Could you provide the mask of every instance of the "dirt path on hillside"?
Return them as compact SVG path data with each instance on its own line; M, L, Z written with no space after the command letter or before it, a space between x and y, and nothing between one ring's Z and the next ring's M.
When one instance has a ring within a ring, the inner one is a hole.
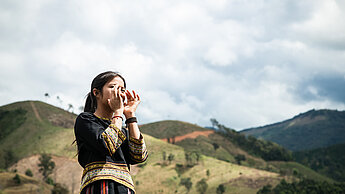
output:
M207 137L211 134L215 133L214 132L213 130L209 130L205 131L195 131L182 136L177 136L173 139L175 139L174 142L178 142L183 140L187 138L189 138L193 139L201 135ZM160 139L166 142L168 142L168 139L166 138L162 139ZM170 138L170 141L172 141L172 138Z
M37 119L41 122L42 122L42 120L33 102L31 101L30 103L34 112L35 115Z

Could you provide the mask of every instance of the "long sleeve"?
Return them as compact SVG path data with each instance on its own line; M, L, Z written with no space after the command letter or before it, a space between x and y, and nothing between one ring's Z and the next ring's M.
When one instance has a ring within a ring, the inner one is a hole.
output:
M139 163L143 162L147 159L148 155L145 142L143 137L140 133L140 138L138 139L132 138L134 137L129 137L129 149L131 160L135 163Z
M76 120L75 128L75 132L78 143L81 142L80 146L84 146L91 151L104 155L108 155L112 156L125 140L126 138L125 134L119 129L114 125L111 124L106 128L97 122L93 116L89 114L80 114Z

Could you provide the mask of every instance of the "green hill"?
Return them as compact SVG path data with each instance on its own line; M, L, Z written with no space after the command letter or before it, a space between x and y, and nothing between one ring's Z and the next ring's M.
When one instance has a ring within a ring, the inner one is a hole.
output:
M345 182L345 144L339 144L328 147L324 148L320 148L306 151L294 152L293 154L296 161L304 165L309 167L319 173L325 175L334 179L338 181Z
M187 180L189 177L192 185L189 193L197 193L197 184L200 180L205 179L208 186L206 192L207 193L216 193L216 190L219 185L224 185L226 192L224 193L254 193L266 183L277 184L282 178L279 174L238 165L218 160L214 158L201 155L198 161L195 160L187 166L186 155L187 152L181 147L173 144L170 144L145 134L145 138L150 155L146 163L142 165L138 165L138 173L132 176L138 193L187 193L187 190L185 186L180 184L182 180ZM169 161L168 159L164 160L164 156L173 155L174 160Z
M141 126L149 152L149 159L143 164L133 166L132 171L134 181L138 193L187 193L187 182L191 183L190 193L197 193L197 185L202 183L207 184L207 193L215 193L217 188L221 185L225 186L226 193L254 193L268 183L272 185L278 184L282 178L291 180L293 176L289 175L282 177L277 173L251 168L247 166L254 166L280 173L280 168L270 164L259 158L251 155L217 133L212 133L208 137L198 136L191 141L187 139L171 144L147 135L145 128L149 127L152 131L157 131L161 134L170 135L177 137L189 133L209 130L188 123L176 121L162 122L150 124ZM11 168L24 171L28 168L37 173L38 156L31 156L36 154L45 153L52 154L57 167L52 176L54 180L68 179L72 183L80 182L80 177L71 175L67 177L65 173L81 171L75 158L76 150L71 144L74 139L73 126L75 115L64 110L39 101L26 101L7 105L0 108L1 137L0 141L1 161L1 168L8 168L15 160L23 159ZM241 153L247 158L239 162L243 165L234 165L234 160ZM194 148L189 150L176 144L184 144ZM196 146L200 146L201 150L193 150ZM67 185L70 191L77 189ZM215 158L226 157L219 160ZM223 161L228 159L231 163ZM2 187L2 191L8 188ZM214 156L209 153L214 153Z
M141 126L141 130L145 133L157 138L161 139L166 138L172 138L177 136L181 136L195 131L205 131L209 130L197 125L191 124L186 122L169 120L164 120L166 121L162 121L146 124Z
M261 127L246 129L240 132L244 134L249 135L275 142L290 150L295 151L307 150L312 149L325 147L336 144L345 143L345 111L327 110L312 110L305 113L300 114L291 119L281 122Z
M265 162L261 158L252 156L245 151L239 147L235 145L230 141L223 135L214 131L207 136L197 136L193 138L180 138L183 140L177 141L174 140L195 132L200 132L200 133L209 131L211 130L195 125L184 122L176 121L161 121L153 123L142 125L141 129L143 133L148 134L156 138L163 139L170 138L171 142L182 147L188 151L192 152L201 153L207 156L213 157L227 162L236 163L236 156L244 156L245 160L241 161L241 164L253 167L260 168L264 168Z
M217 122L217 130L212 130L186 123L177 121L162 121L153 123L141 126L141 129L144 133L149 134L157 138L164 139L168 138L171 142L184 148L189 151L202 153L205 155L225 161L244 165L261 169L265 169L266 165L265 160L282 160L286 161L292 159L291 154L286 150L280 146L274 143L262 140L259 140L253 137L248 138L232 129L225 127ZM208 135L203 135L206 131ZM198 136L195 134L201 134Z
M0 164L0 168L6 168L18 159L35 154L44 152L59 155L67 156L71 157L75 155L75 148L70 144L74 141L73 129L74 121L77 116L64 110L42 102L36 101L25 101L15 103L0 107Z

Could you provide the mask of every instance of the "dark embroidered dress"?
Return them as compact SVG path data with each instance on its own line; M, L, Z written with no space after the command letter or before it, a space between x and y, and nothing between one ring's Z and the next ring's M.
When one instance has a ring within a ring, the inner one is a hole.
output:
M78 150L78 159L79 163L84 169L81 182L81 193L103 193L109 194L112 193L135 193L133 182L129 170L130 164L137 164L145 161L147 157L147 152L145 143L142 134L139 140L129 136L128 130L124 128L119 129L111 123L109 119L103 119L96 116L92 113L84 112L77 117L74 129Z

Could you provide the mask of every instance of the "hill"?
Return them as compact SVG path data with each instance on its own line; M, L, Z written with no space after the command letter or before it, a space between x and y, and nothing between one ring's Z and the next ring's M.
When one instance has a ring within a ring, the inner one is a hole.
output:
M143 130L149 152L149 159L143 164L133 166L131 171L138 193L187 193L187 183L191 183L190 193L196 193L198 182L207 184L207 193L215 193L218 186L223 185L227 193L255 193L264 185L269 183L273 185L278 184L282 178L289 180L293 179L293 175L279 175L280 169L257 157L252 156L220 135L215 133L196 137L192 142L190 138L183 139L178 143L186 143L195 148L194 144L205 150L204 147L211 148L209 151L201 152L185 149L178 145L174 145L147 135ZM36 179L41 179L37 169L37 159L41 153L47 153L53 156L53 160L56 164L56 168L51 176L54 181L66 185L70 191L77 191L81 170L75 158L76 148L70 144L74 141L73 123L76 116L61 109L39 101L24 101L0 107L1 115L0 119L1 131L5 131L1 137L0 144L2 168L23 174L27 169L31 169ZM155 129L170 129L181 130L176 136L199 131L209 131L209 130L187 123L175 121L164 125L165 121ZM241 165L227 162L205 155L210 153L214 153L219 156L224 156L233 162L238 162L234 158L241 153L246 157L246 161L240 161ZM253 164L262 166L262 169L268 169L275 172L250 168ZM142 130L148 125L152 130L155 123L141 126ZM1 173L0 176L4 176L11 180L12 176ZM9 187L1 187L3 191ZM20 161L12 165L16 160Z
M334 145L329 147L316 149L305 151L294 152L293 155L296 161L304 165L309 167L319 173L325 175L334 179L338 181L345 182L345 144Z
M201 153L207 156L213 157L227 162L238 163L235 157L240 155L246 158L241 164L253 167L264 168L265 164L264 160L258 157L254 157L243 150L229 141L222 135L213 130L207 129L199 126L184 122L167 120L168 121L162 121L146 124L140 127L142 132L150 135L156 138L178 145L191 152ZM249 160L250 164L247 164Z
M345 111L327 110L311 110L307 112L300 114L288 120L273 124L261 127L246 129L241 131L242 134L251 135L255 137L275 142L290 150L295 151L307 150L325 147L341 143L345 143Z
M24 175L25 174L10 172L1 172L0 175L0 193L12 193L10 194L19 193L35 193L50 194L53 187L53 186L47 184L35 178Z
M184 148L189 151L202 153L205 155L229 162L236 163L260 169L266 168L265 160L292 160L291 153L290 153L277 144L257 139L252 137L248 138L232 129L225 127L217 122L217 127L213 130L190 124L178 121L161 121L159 122L153 123L141 126L142 131L155 137L183 147Z
M76 117L76 115L59 108L53 106L39 101L26 101L22 102L19 102L0 107L0 157L0 168L8 168L12 163L21 158L44 152L62 156L73 157L75 154L75 147L70 146L74 139L73 130L74 121Z

